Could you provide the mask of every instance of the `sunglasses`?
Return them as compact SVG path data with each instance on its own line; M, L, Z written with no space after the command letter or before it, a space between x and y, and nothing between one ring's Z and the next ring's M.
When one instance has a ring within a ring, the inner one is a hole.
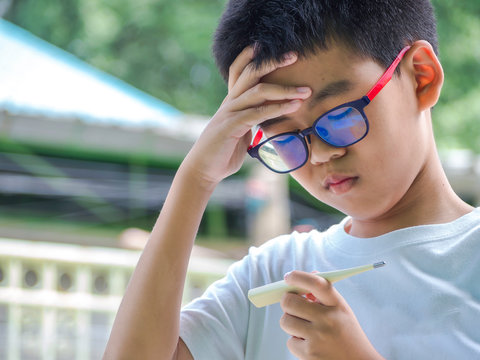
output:
M301 131L281 133L261 141L264 132L259 128L256 133L252 143L248 149L248 153L251 157L256 158L268 168L277 173L287 173L302 167L307 161L309 157L309 152L306 140L310 143L310 135L313 134L329 145L340 148L352 145L363 139L369 131L369 123L363 109L368 105L392 78L394 72L404 55L408 51L410 46L403 48L378 81L365 96L360 99L340 105L326 112L316 119L311 127Z

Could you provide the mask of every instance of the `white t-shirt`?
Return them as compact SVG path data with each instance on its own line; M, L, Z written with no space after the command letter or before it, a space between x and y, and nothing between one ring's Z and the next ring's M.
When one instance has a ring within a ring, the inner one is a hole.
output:
M203 296L184 307L181 314L180 335L196 360L270 359L274 360L295 359L285 346L289 336L278 326L282 313L279 303L259 309L249 302L246 295L249 289L282 279L286 272L296 269L307 271L328 271L383 261L387 263L385 267L364 273L339 282L334 285L353 309L363 329L375 348L387 359L480 359L480 207L449 224L427 225L401 229L375 238L358 238L348 235L343 228L347 219L324 232L294 233L276 238L257 248L252 248L244 259L232 265L226 277L210 286Z

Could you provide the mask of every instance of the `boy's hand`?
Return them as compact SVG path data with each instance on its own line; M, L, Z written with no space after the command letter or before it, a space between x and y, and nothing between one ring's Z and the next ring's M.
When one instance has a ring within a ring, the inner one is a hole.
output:
M260 83L261 78L277 69L294 63L297 59L297 55L293 53L286 54L283 61L278 63L269 63L256 70L252 63L254 52L253 46L243 50L232 64L229 71L228 94L219 109L210 121L182 164L182 169L187 171L205 185L214 186L223 179L239 170L243 162L248 147L251 141L251 128L266 120L297 111L303 101L311 95L311 89L263 83Z
M314 274L300 271L293 271L285 276L286 283L293 286L307 290L311 293L305 297L292 293L285 294L280 302L284 313L280 321L281 328L292 337L288 340L287 345L291 353L300 359L382 359L370 343L360 326L354 314L344 299L328 281Z

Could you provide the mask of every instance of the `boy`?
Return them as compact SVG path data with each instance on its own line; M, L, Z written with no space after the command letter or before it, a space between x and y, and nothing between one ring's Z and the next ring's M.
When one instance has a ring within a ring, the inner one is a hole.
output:
M439 98L444 74L436 55L436 30L432 6L428 0L303 0L230 0L215 35L214 52L220 71L229 83L227 97L178 170L167 199L121 305L106 352L105 358L148 359L395 359L472 359L480 355L480 286L478 281L480 245L480 211L463 202L451 189L440 164L434 143L430 111ZM266 243L232 266L226 278L210 287L204 296L180 310L182 291L190 252L204 208L212 191L221 180L239 170L250 143L249 153L275 172L289 173L315 197L349 215L327 231L286 235ZM245 293L252 288L284 278L287 283L312 292L307 298L293 293L285 294L280 304L257 309L248 300ZM310 272L340 269L384 260L388 265L383 269L332 285ZM249 130L257 126L261 131L254 134Z

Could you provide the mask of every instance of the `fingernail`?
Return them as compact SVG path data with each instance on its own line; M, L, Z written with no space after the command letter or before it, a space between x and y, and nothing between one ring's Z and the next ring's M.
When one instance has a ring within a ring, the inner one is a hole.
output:
M298 93L306 93L310 92L310 88L308 87L297 87L296 90Z
M292 272L291 271L284 274L284 279L287 279L290 275Z

